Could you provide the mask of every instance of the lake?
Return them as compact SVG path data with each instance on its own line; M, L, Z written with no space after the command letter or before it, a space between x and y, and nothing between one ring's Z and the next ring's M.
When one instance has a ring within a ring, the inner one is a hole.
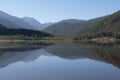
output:
M0 80L120 80L120 46L117 44L102 44L84 43L80 43L74 42L76 43L65 43L51 44L47 45L41 44L38 45L34 44L31 48L31 44L30 46L23 44L18 47L19 46L14 46L13 43L12 44L13 46L7 46L10 45L10 44L4 45L6 46L1 45L0 54Z

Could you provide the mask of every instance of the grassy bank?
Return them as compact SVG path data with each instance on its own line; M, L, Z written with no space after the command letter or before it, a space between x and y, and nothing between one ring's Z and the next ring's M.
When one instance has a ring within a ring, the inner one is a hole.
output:
M0 36L0 42L66 42L79 41L90 42L88 41L99 43L114 43L118 41L120 41L120 39L117 39L113 37L101 37L89 39L84 39L86 38L82 39L77 39L77 40L73 38L69 37L44 37L30 36L26 36L21 35L17 36Z
M120 39L113 37L98 37L94 38L89 38L91 39L85 38L81 39L80 37L80 39L78 38L76 39L77 38L73 39L73 41L77 41L88 42L101 43L115 43L120 42Z
M90 39L90 41L100 43L113 43L117 42L117 39L113 37L99 37L101 38L96 38Z
M70 42L72 39L68 37L42 37L32 36L28 36L18 35L16 36L0 36L0 42L27 42L25 41L30 42L44 42L42 41L46 42L44 41L48 42L61 41L63 41Z

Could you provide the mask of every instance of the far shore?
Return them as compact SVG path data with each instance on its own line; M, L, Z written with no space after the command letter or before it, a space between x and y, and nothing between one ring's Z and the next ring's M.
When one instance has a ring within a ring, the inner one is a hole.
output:
M45 40L0 40L0 42L43 42L47 40Z
M86 39L82 39L78 40L80 39L76 40L75 41L90 42L99 43L104 43L102 44L107 43L116 43L120 41L120 39L117 39L113 37L96 37L98 38Z
M117 42L117 39L112 37L101 37L99 38L95 38L91 39L92 42L103 43L113 43Z
M44 42L42 43L49 42L47 43L52 42L71 42L76 41L85 42L89 42L102 43L115 43L119 41L120 40L113 37L98 37L100 38L86 39L78 40L80 39L76 40L72 39L60 39L62 40L54 39L48 39L34 40L0 40L0 42Z

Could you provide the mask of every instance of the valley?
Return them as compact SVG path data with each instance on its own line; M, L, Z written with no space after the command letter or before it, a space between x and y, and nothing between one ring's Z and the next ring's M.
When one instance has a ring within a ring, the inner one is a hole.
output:
M0 40L7 41L25 41L29 40L36 41L38 40L43 41L41 40L48 41L52 40L65 41L84 41L101 42L106 43L108 42L113 43L119 41L120 35L120 27L119 29L120 23L120 11L116 12L112 14L96 18L88 20L82 20L72 19L64 20L54 23L45 23L46 25L46 27L38 21L36 19L27 17L21 18L15 17L8 14L4 12L0 11Z

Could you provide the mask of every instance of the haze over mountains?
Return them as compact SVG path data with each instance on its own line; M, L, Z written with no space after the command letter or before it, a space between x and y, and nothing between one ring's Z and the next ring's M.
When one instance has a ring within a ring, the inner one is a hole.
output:
M38 28L37 27L32 25L28 23L24 20L21 18L15 17L1 11L0 12L0 35L26 35L30 36L35 35L42 37L48 36L52 36L49 34L44 32L38 31ZM41 25L40 27L42 27Z
M34 36L32 35L36 36L34 35L41 37L51 36L52 35L45 32L42 32L41 30L51 24L42 24L36 20L37 19L27 17L23 18L19 18L8 14L4 12L0 11L0 35L10 35L8 36L15 35L19 35L30 36Z
M52 25L54 23L45 23L43 24L38 21L34 18L26 17L24 17L23 20L24 20L34 28L32 29L38 30L42 30L48 26Z
M90 36L95 35L98 30L99 34L103 34L104 33L106 34L104 35L107 35L109 33L114 34L115 34L116 31L118 36L120 34L119 31L119 27L120 15L119 17L120 11L117 12L113 14L100 17L88 20L84 20L72 19L64 20L54 23L47 23L43 24L36 20L36 19L28 17L20 18L13 16L10 15L4 12L0 11L0 24L2 31L4 28L5 30L4 26L5 27L9 29L18 29L25 30L23 29L32 30L37 30L47 33L51 34L55 36L73 37L80 37L82 35L83 38L85 36L83 35ZM0 32L3 33L1 32L5 33L3 31ZM103 32L102 30L103 30L105 31ZM105 32L108 32L108 33L106 33ZM92 35L87 35L90 34ZM114 29L114 33L113 32ZM116 27L113 27L114 26Z
M38 21L36 19L27 17L21 18L16 17L8 14L2 11L0 11L0 24L8 28L21 29L19 28L26 29L39 30L41 30L49 25L51 24L49 23L50 24L45 23L47 24L42 24Z

